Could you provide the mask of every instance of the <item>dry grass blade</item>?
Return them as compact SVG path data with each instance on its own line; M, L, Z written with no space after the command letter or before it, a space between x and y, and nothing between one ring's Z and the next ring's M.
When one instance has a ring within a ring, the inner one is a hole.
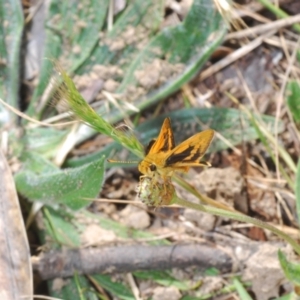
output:
M1 241L0 255L1 259L0 264L0 288L1 300L18 300L23 299L30 300L33 296L33 286L32 271L30 259L30 254L28 242L17 195L12 175L3 153L0 150L0 195L1 193L0 203L1 207L0 212L0 243Z
M4 106L15 114L26 120L27 120L35 124L48 127L60 127L72 124L77 123L77 121L63 122L65 123L55 124L50 124L43 122L37 120L30 117L18 110L13 107L0 98L0 103L4 105Z
M297 46L294 50L292 54L292 56L289 62L288 67L285 72L284 77L280 90L277 100L276 114L275 129L275 142L276 142L275 146L276 168L277 178L280 178L280 174L278 166L279 162L278 138L278 126L281 110L281 108L284 102L284 94L289 77L290 74L292 70L292 66L293 66L296 60L296 56L298 52L300 40L298 38ZM296 164L295 167L294 171L296 172Z
M300 23L300 14L294 16L283 19L277 20L278 21L273 21L267 24L264 24L238 31L239 32L234 32L230 33L226 36L226 40L232 39L233 38L237 39L238 38L244 38L248 36L255 36L266 32L272 30L278 30L285 27L290 26L296 23Z
M260 36L246 45L233 52L224 58L202 72L199 77L199 80L203 80L207 78L213 74L219 71L249 53L259 46L263 43L264 39L268 38L275 34L275 30L272 30Z

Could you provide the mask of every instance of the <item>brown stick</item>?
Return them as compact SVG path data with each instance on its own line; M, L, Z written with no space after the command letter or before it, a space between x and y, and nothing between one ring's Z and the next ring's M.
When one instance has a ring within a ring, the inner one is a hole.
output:
M42 279L49 279L57 277L65 277L72 276L76 270L80 274L85 274L104 273L108 274L130 272L141 270L164 270L174 268L184 268L194 266L201 270L205 270L209 267L214 267L223 272L229 272L232 268L232 261L231 257L219 249L205 245L193 244L187 245L159 246L148 246L136 245L77 249L57 250L41 254L40 256L32 258L33 270L38 271Z
M19 202L12 174L7 161L0 147L0 245L0 288L1 300L16 299L22 299L23 295L27 295L26 300L32 299L33 291L33 284L32 271L30 261L30 251Z

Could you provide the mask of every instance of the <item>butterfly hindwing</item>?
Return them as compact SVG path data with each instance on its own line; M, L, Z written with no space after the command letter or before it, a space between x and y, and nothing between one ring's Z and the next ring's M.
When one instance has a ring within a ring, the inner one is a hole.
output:
M210 129L201 132L196 134L180 144L174 148L165 161L165 166L171 166L176 165L177 167L186 166L194 166L201 165L200 160L205 153L210 144L212 140L214 135L214 131Z

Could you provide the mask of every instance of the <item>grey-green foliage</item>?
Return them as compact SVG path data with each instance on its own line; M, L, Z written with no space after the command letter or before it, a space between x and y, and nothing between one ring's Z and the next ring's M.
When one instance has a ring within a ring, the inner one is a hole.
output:
M6 1L2 0L0 3L0 98L15 108L18 108L19 101L20 69L20 60L21 42L24 23L23 13L21 3L21 1L17 0ZM8 111L0 103L0 125L5 123L9 120L14 120L18 119L16 115Z
M18 173L15 177L16 186L19 193L31 201L38 201L48 205L63 204L74 210L76 210L88 205L91 201L84 200L87 198L95 198L101 189L104 178L105 165L105 159L103 156L101 159L77 168L59 170L55 172L38 174L30 170L25 170Z

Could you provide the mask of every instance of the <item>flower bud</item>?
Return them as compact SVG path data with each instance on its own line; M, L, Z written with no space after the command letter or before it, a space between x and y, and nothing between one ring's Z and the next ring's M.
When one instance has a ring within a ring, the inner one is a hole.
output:
M160 182L157 180L153 178L147 177L141 177L139 183L137 187L138 198L144 203L147 205L152 206L170 205L172 200L175 193L175 189L171 182L169 181Z

